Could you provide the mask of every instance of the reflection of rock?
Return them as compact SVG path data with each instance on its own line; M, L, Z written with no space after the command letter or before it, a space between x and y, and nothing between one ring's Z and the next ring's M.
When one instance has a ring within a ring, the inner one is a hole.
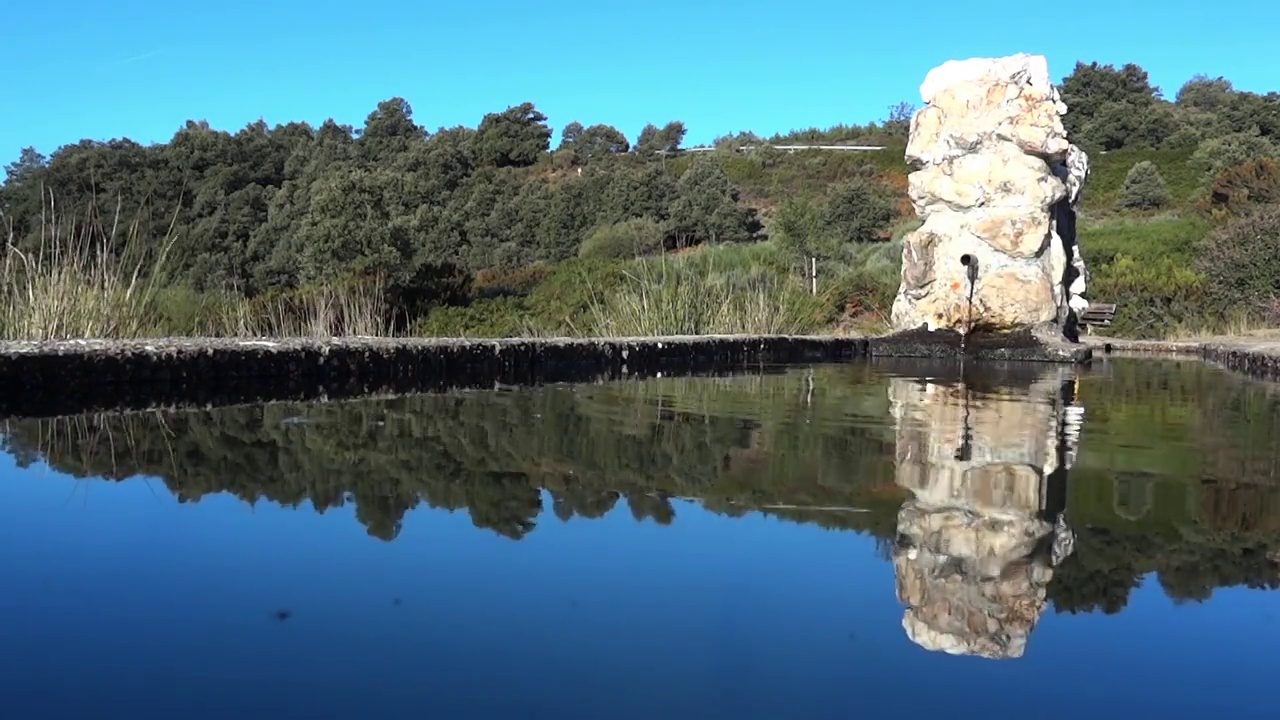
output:
M894 554L898 598L908 606L902 623L910 639L926 649L996 658L1019 657L1046 603L1046 590L1055 566L1071 553L1073 536L1063 520L1065 474L1073 457L1081 411L1073 402L1073 378L1065 366L1055 366L1029 378L1004 377L1004 387L981 387L992 378L959 377L958 369L950 379L891 378L890 397L897 426L897 483L913 492L898 514L898 544Z
M1087 282L1074 231L1074 210L1089 171L1088 156L1069 142L1061 120L1067 109L1051 80L1044 56L1021 54L1000 58L979 58L945 63L929 72L920 89L925 105L913 117L906 158L916 169L910 175L908 193L923 226L904 237L901 286L892 310L894 329L958 330L966 333L975 328L1002 331L1031 326L1062 327L1068 338L1075 340L1073 313L1088 305L1082 297Z

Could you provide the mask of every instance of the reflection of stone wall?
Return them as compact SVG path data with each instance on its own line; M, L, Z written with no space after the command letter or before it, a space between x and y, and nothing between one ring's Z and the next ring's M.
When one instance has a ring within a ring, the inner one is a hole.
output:
M1052 566L1069 553L1072 537L1061 519L1061 493L1079 414L1062 392L1072 386L1068 368L1051 368L1039 377L1010 387L977 392L967 383L891 378L890 396L897 427L897 482L913 493L898 514L899 543L893 555L899 599L908 606L902 623L910 639L926 649L996 658L1022 656L1028 638L1046 604L1046 588L1053 575Z

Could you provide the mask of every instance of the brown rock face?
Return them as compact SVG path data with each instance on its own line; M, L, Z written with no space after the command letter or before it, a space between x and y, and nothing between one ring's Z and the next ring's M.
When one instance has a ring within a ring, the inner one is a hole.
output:
M969 231L1002 253L1020 259L1034 259L1044 251L1051 238L1051 225L1048 214L1029 214L1017 208L990 208L987 212L976 216L969 223Z
M1084 266L1072 230L1068 238L1059 233L1058 220L1072 212L1088 173L1087 157L1068 141L1061 119L1066 109L1050 81L1044 57L1024 54L1001 58L952 61L930 71L920 90L926 104L913 118L906 158L917 169L909 176L908 195L924 225L905 238L900 291L891 312L895 329L954 329L964 332L980 327L997 331L1061 320L1086 306ZM962 256L977 259L977 273L972 288Z

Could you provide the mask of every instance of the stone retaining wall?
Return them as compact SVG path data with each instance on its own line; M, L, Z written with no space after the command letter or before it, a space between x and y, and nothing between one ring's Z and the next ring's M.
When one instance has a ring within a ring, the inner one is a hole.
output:
M956 348L933 348L923 355L910 339L821 336L700 336L656 338L460 340L383 338L251 340L184 338L145 340L79 340L33 343L0 343L0 417L44 417L108 410L135 410L159 407L214 406L256 402L290 401L559 382L591 382L627 377L734 373L770 365L841 362L872 356L930 358L922 362L955 361ZM1280 340L1225 339L1202 343L1132 341L1095 337L1084 341L1092 350L1194 356L1255 378L1280 380ZM1035 352L1023 358L1008 348L973 348L967 354L984 356L984 362L1038 360Z
M1219 343L1213 342L1202 344L1198 350L1201 358L1230 370L1261 379L1280 380L1280 342L1275 341L1267 342L1258 341L1250 343Z
M384 338L253 340L183 338L115 341L101 340L30 343L0 343L0 416L52 416L110 409L132 410L156 407L222 405L263 401L347 397L379 393L392 394L556 382L578 382L626 377L723 372L775 364L849 361L867 354L867 340L853 337L704 336L659 338L453 340Z
M1166 356L1179 356L1194 357L1255 379L1280 381L1280 339L1238 337L1230 338L1217 338L1204 341L1162 341L1130 340L1094 336L1087 338L1082 338L1082 342L1103 354L1118 353Z

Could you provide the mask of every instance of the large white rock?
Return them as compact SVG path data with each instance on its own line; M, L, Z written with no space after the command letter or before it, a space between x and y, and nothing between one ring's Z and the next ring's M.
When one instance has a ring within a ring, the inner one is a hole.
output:
M1047 60L1044 56L1025 53L1020 53L1009 56L992 58L982 57L947 61L929 71L920 87L921 98L927 103L931 103L940 92L958 85L970 85L976 83L989 83L991 78L1021 79L1031 86L1039 88L1047 93L1055 89L1049 71Z
M1062 323L1083 306L1088 276L1074 234L1074 211L1088 176L1088 156L1068 141L1061 117L1067 110L1050 78L1045 57L1026 54L949 61L929 72L920 88L925 105L914 115L905 158L916 168L909 177L908 194L923 226L904 239L902 281L891 315L895 329L955 329L966 333L978 327L1000 330L1052 321ZM971 288L961 257L966 255L978 260L978 275Z

